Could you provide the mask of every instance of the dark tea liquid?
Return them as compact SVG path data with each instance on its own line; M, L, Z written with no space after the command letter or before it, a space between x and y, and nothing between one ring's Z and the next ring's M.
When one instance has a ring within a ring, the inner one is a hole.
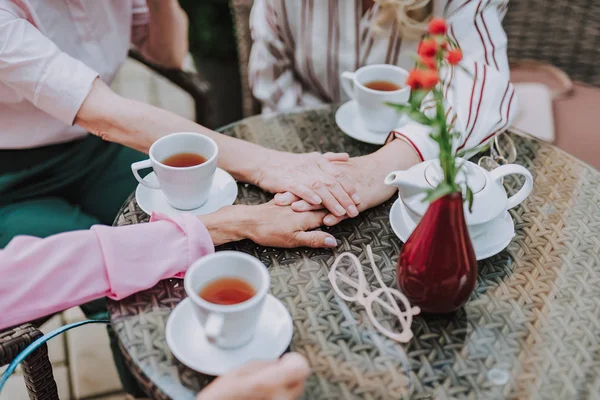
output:
M198 165L202 164L208 160L205 157L196 153L185 153L178 153L168 157L163 160L162 164L173 167L189 167Z
M382 91L395 91L401 89L401 86L396 84L392 82L381 80L375 80L377 81L372 81L365 84L364 85L364 86L373 90Z
M209 283L200 290L199 296L205 300L212 303L222 305L231 305L240 303L250 299L256 294L255 289L250 284L243 280L238 278L219 278Z

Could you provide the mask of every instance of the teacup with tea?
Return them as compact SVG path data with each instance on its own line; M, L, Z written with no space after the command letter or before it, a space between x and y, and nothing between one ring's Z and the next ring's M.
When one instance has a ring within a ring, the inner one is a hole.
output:
M194 312L203 328L203 333L208 341L221 348L236 348L247 344L253 337L258 322L261 315L270 284L270 277L266 266L257 259L245 253L230 251L222 251L202 258L192 265L186 274L184 284L186 292L193 304Z
M385 104L389 102L398 103L407 103L409 99L410 89L405 83L409 73L402 68L392 65L380 64L365 66L354 72L342 72L341 77L342 86L347 95L357 103L359 115L365 127L371 131L386 134L398 127L401 116L396 110Z
M157 140L151 147L149 153L149 159L132 164L131 168L134 175L141 184L152 189L161 190L172 207L182 210L193 210L205 204L207 200L217 167L218 146L210 137L201 134L190 132L182 132L168 135ZM155 172L158 183L149 182L140 176L139 169L152 168Z

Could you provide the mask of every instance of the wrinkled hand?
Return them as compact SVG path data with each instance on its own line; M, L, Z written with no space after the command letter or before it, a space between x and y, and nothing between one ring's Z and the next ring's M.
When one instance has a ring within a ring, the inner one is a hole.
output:
M353 158L346 162L335 162L336 169L356 183L356 192L362 200L358 206L358 210L361 211L374 207L386 201L396 192L396 188L384 185L384 181L386 174L392 171L380 163L375 154L366 156ZM311 211L320 209L322 206L316 206L305 201L289 192L276 195L274 201L279 205L291 205L293 210L298 211ZM333 226L349 216L348 215L340 216L329 213L324 219L323 223L328 226Z
M305 358L296 353L285 354L280 360L266 361L256 361L243 366L218 378L198 394L197 400L236 400L240 399L251 400L294 400L300 397L304 390L304 382L310 374L310 369Z
M327 153L323 154L317 153L297 154L273 151L267 154L259 171L254 178L255 184L263 189L273 193L279 193L290 192L312 205L320 205L336 216L348 215L353 217L359 214L356 205L361 204L361 198L357 196L352 177L346 176L336 163L349 160L349 156L345 153Z
M337 247L337 240L331 235L323 231L311 230L321 226L323 219L328 213L324 210L305 212L297 212L288 206L277 206L273 200L271 202L259 205L236 205L223 208L213 213L200 217L209 231L215 245L246 239L250 239L256 243L265 246L288 248L302 247L325 248Z

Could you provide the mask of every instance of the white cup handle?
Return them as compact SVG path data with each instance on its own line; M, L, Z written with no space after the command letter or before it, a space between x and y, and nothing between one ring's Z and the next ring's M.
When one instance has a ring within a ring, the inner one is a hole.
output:
M208 317L205 324L204 328L204 332L207 339L210 343L215 344L221 334L223 328L224 322L224 318L223 314L212 313Z
M349 98L354 99L354 83L355 73L353 72L346 71L341 74L341 81L342 87Z
M530 172L522 166L515 164L507 164L490 171L490 174L494 180L498 181L507 175L518 174L525 177L525 182L519 191L508 199L506 209L508 210L517 206L527 198L533 189L533 178Z
M139 174L139 170L148 168L152 168L151 160L147 159L142 161L136 162L131 165L131 169L135 177L139 183L149 188L154 189L160 189L159 183L154 184L144 180Z

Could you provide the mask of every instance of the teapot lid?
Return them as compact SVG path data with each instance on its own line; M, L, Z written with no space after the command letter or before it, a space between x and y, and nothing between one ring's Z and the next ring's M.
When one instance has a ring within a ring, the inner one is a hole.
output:
M466 181L474 194L474 200L472 212L469 212L467 201L464 205L465 209L465 217L467 225L477 225L488 222L496 217L506 210L507 196L506 192L503 187L499 182L494 181L488 171L471 162L462 159L463 166L457 175L457 183L464 189ZM443 178L443 173L439 164L439 160L429 160L412 167L416 170L421 169L420 173L426 182L426 186L433 188L439 184ZM424 216L429 204L425 201L426 193L421 192L414 195L409 195L401 191L400 194L403 202L409 211L418 216Z
M486 183L486 178L482 169L475 164L468 162L463 162L457 174L456 181L459 186L464 187L466 182L475 195L484 189ZM437 186L443 179L443 172L439 166L439 164L429 164L425 171L425 177L428 183L432 188Z

